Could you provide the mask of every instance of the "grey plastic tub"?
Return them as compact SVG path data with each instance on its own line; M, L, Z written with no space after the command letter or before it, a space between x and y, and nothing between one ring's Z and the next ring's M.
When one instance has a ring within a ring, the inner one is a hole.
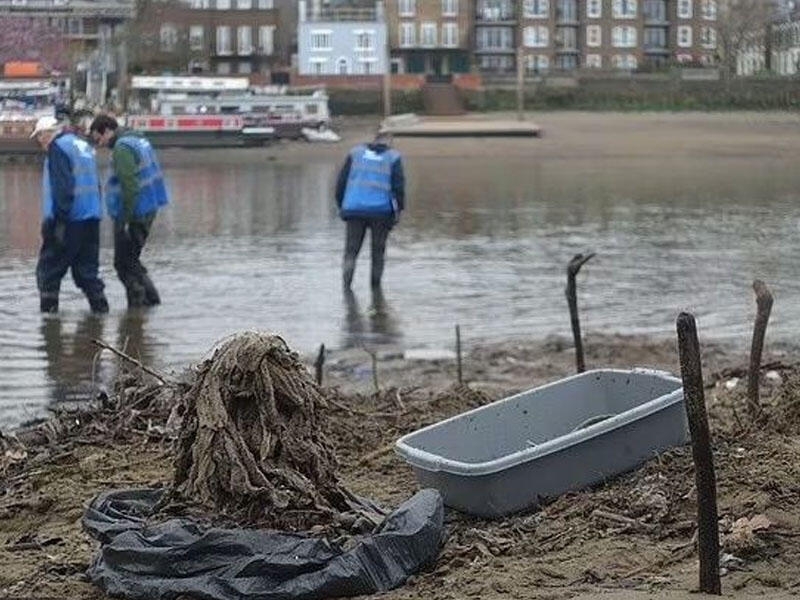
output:
M465 512L486 517L496 517L538 505L541 500L586 487L633 468L669 448L687 443L688 435L681 381L666 373L644 369L622 370L605 369L590 371L530 390L459 415L404 436L396 442L395 451L411 465L421 486L436 488L441 492L447 505Z

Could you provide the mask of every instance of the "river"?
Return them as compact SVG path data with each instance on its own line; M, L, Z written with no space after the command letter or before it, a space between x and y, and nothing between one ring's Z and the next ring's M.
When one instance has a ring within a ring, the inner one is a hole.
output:
M777 297L768 339L793 343L800 333L800 175L795 153L750 151L731 135L729 151L702 151L702 138L682 148L670 126L666 149L637 153L629 146L599 154L567 136L510 142L397 141L406 156L410 208L390 239L383 295L374 296L368 287L369 243L361 253L353 295L342 294L340 268L344 228L334 209L331 192L345 146L197 152L163 151L162 156L173 204L159 216L143 258L161 292L164 304L151 310L126 311L123 289L113 272L109 223L104 222L101 267L112 309L108 316L95 318L68 276L63 282L60 315L44 318L39 314L34 272L39 241L39 166L0 165L0 428L41 416L46 406L84 400L95 386L107 385L116 365L110 357L95 361L91 339L101 338L161 370L178 369L201 358L215 341L238 330L256 328L280 333L295 349L310 355L321 342L332 349L363 345L377 348L450 347L456 322L467 345L480 340L570 334L564 292L566 262L578 251L598 252L578 277L583 326L588 331L672 335L678 310L694 311L703 337L748 344L754 308L751 285L754 276L767 280ZM770 141L770 128L756 123L753 134L764 148L797 143L788 137ZM563 129L580 128L567 117L554 117ZM632 126L629 136L645 135ZM682 122L688 133L698 128Z

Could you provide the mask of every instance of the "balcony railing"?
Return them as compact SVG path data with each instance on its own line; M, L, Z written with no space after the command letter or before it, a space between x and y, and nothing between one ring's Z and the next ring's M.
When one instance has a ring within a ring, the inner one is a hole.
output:
M314 22L344 22L349 21L362 22L368 22L377 21L377 11L373 8L351 8L344 7L340 8L330 8L321 10L319 13L311 13L309 17L309 21Z

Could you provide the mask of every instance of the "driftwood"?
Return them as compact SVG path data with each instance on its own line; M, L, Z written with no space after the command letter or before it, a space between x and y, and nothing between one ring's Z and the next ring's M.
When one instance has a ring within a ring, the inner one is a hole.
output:
M750 414L754 416L760 412L759 385L759 373L766 330L773 303L773 296L763 281L755 279L753 286L756 296L757 310L752 341L748 374L748 386L747 390L748 408Z
M583 265L596 255L594 253L578 254L572 258L567 267L567 286L565 291L569 307L573 336L575 345L576 361L576 369L579 374L585 370L584 354L581 335L577 302L576 276Z
M152 376L165 385L168 382L166 378L151 368L145 365L140 361L130 356L122 351L115 348L101 340L94 339L91 343L103 349L107 349L119 357L132 364L146 373Z
M721 589L719 567L719 537L716 492L716 481L710 435L706 411L699 344L694 317L688 313L681 313L677 319L677 328L681 371L686 409L691 436L698 504L698 543L700 568L699 579L701 592L720 595Z

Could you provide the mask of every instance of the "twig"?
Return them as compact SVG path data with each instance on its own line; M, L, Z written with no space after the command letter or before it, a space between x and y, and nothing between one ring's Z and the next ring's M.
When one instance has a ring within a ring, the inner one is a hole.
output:
M651 532L657 529L656 525L645 523L629 517L601 509L597 509L592 512L592 516L616 523L638 528Z
M759 386L759 372L766 330L773 302L773 296L763 281L755 280L752 285L756 295L757 309L751 348L750 363L748 373L748 387L747 391L748 407L751 416L757 415L760 411Z
M379 449L369 453L365 455L359 460L359 464L363 464L367 463L376 458L378 458L390 453L394 447L394 442Z
M402 399L400 389L396 389L394 396L395 402L399 409L401 413L406 413L406 407Z
M565 291L569 308L576 355L576 369L578 373L585 371L584 354L580 329L577 301L576 276L582 266L593 257L596 253L589 253L585 255L581 254L577 254L572 258L567 267L567 286Z
M119 357L129 362L155 378L163 384L167 384L169 382L163 376L151 368L146 366L138 360L113 347L105 342L95 339L91 342L99 347L110 351Z
M363 416L371 416L371 414L360 410L349 407L329 397L325 400L337 408L343 411Z
M700 592L721 595L721 589L719 567L719 538L716 481L710 435L705 403L699 344L694 316L684 312L677 317L678 341L685 405L691 436L697 494L698 514L698 544L700 569L699 578Z

